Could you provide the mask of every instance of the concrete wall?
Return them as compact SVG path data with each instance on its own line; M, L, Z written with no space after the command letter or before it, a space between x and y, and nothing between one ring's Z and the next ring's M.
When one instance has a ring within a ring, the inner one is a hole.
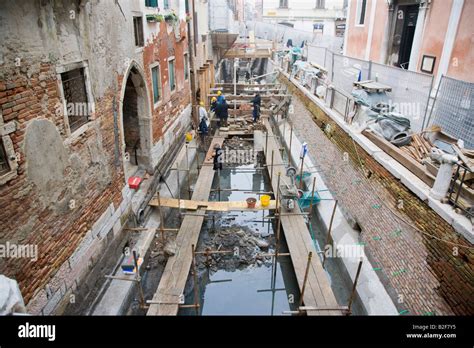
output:
M38 259L18 258L0 259L0 272L18 280L29 311L36 314L52 314L61 300L76 289L77 285L97 261L98 257L120 235L119 231L130 213L131 201L136 194L125 185L123 128L121 117L126 81L132 69L136 69L137 82L143 92L144 103L139 111L140 135L145 138L145 149L150 171L157 164L174 139L181 137L190 120L189 83L184 79L183 58L187 45L184 20L174 27L164 23L149 25L144 16L145 47L135 47L133 15L144 15L144 1L36 1L22 2L7 0L0 4L0 29L2 45L0 49L0 113L3 139L9 138L17 168L12 168L15 175L0 181L0 244L12 243L38 246ZM72 133L63 110L64 100L60 73L69 67L79 65L86 70L86 83L91 111L91 121ZM157 62L161 65L162 99L160 105L153 105L153 91L150 65ZM167 61L170 56L175 56L177 89L173 93L169 91Z

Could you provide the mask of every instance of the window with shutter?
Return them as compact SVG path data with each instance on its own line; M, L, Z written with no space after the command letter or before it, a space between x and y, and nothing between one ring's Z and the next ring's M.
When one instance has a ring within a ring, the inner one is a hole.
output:
M161 84L160 71L159 66L156 66L152 68L152 73L153 93L153 97L154 103L156 103L160 100L161 96Z
M134 32L135 40L135 45L139 47L145 46L144 45L143 27L143 23L141 15L140 17L133 17Z
M184 74L185 80L188 80L189 76L189 57L187 53L184 56Z
M169 80L170 90L173 91L176 89L175 72L175 61L176 60L172 59L168 61L169 75Z
M89 102L87 94L84 68L78 68L62 73L61 74L61 79L64 97L66 102L66 109L70 131L73 132L80 127L89 121Z
M148 7L156 7L154 8L158 7L158 0L145 0L145 6Z

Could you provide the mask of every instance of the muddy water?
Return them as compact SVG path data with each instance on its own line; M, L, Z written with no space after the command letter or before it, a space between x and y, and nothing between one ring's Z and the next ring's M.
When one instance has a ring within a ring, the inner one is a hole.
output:
M201 307L199 311L199 315L283 315L285 311L295 310L299 300L299 292L290 257L280 257L275 267L272 257L258 257L266 253L273 253L275 246L275 232L272 220L266 218L272 216L272 212L266 210L257 212L234 212L216 215L215 221L208 219L202 229L197 249L202 250L210 246L217 247L211 242L230 231L243 235L243 240L249 239L267 243L267 247L261 248L252 244L237 244L241 254L237 257L233 254L214 257L214 263L209 267L205 267L203 258L198 258L199 274L199 296ZM220 176L220 183L216 174L213 184L213 189L217 189L220 185L221 189L234 189L267 192L271 190L268 176L260 171L254 169L254 165L245 165L224 169ZM232 201L244 201L250 197L260 198L258 194L240 191L213 191L209 200ZM194 303L193 279L190 275L185 293L187 304ZM236 245L232 240L220 239L221 250L234 249ZM180 315L195 315L196 311L192 309L182 309ZM288 252L284 237L280 247L280 252Z

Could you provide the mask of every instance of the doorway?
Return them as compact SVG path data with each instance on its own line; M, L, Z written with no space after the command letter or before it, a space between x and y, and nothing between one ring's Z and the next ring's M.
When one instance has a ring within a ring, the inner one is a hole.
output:
M416 26L419 9L419 5L400 5L395 13L396 17L395 31L394 32L392 47L392 54L391 63L396 66L400 67L407 70L410 59Z
M122 116L124 160L125 177L128 178L136 173L139 169L149 169L150 161L151 127L149 114L150 112L145 83L141 73L136 66L132 66L128 75L125 86L122 103Z

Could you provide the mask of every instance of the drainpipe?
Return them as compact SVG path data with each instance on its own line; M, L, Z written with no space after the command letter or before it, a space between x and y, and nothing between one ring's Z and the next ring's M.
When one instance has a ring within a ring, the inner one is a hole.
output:
M432 149L430 155L431 158L441 164L436 177L435 182L430 192L430 196L437 200L442 200L446 197L451 182L453 167L458 161L457 157L449 154L445 154L445 153L438 149Z
M419 59L419 55L422 43L425 22L427 11L429 8L429 0L423 0L420 4L414 36L410 58L409 63L408 70L413 71L417 71L417 68Z

